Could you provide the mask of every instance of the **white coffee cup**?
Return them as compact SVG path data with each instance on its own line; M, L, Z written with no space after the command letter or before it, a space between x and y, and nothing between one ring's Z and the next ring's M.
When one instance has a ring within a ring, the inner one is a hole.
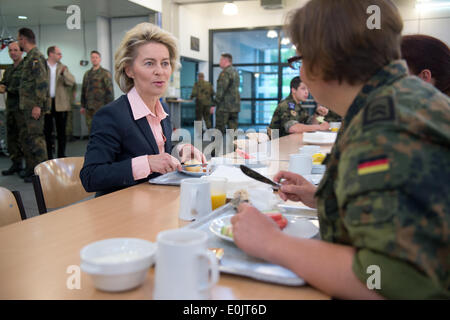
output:
M180 219L190 221L195 220L212 212L211 202L210 183L206 180L195 178L189 178L181 181L180 193L180 202L179 217Z
M219 278L219 271L217 259L213 252L208 250L207 243L208 235L204 231L187 229L174 229L160 232L157 237L156 264L155 270L153 298L163 300L186 300L211 299L211 289L217 282Z
M302 154L307 154L312 155L316 153L320 152L321 148L319 145L305 145L299 148L299 153Z
M304 175L310 175L312 170L312 156L309 154L291 154L290 156L289 167L289 171L297 174Z

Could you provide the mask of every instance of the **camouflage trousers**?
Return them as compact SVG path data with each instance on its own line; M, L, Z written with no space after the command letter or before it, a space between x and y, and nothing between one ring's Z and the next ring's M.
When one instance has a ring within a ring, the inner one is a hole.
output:
M218 110L220 111L216 111L216 128L221 131L224 136L225 134L226 126L228 126L228 129L235 129L235 131L238 127L238 116L239 112L225 112Z
M86 109L85 115L86 119L86 123L88 128L89 135L90 134L92 125L92 121L95 114L98 110L92 109Z
M32 172L35 166L42 162L48 160L47 155L46 143L44 133L44 114L41 114L40 118L37 120L31 117L31 109L27 109L23 111L22 109L19 117L22 124L20 134L20 140L24 142L23 149L26 162L26 169L28 172Z
M20 110L7 110L6 116L6 120L7 140L8 152L10 156L11 161L18 164L22 167L22 159L24 155L23 150L23 142L20 138L20 131L24 124L24 123L20 121L24 118L19 115L24 112Z
M195 120L198 121L205 120L205 122L207 129L211 128L212 126L211 121L211 117L210 110L211 106L200 105L196 105L196 109L195 112L196 116Z

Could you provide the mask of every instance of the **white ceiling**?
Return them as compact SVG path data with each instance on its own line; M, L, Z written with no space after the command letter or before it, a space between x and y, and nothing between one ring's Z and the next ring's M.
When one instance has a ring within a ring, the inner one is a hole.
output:
M0 25L3 27L5 19L8 27L29 26L44 24L64 24L66 20L69 16L66 12L66 8L70 5L78 5L81 10L81 15L87 23L95 21L97 16L110 17L119 17L142 16L149 15L153 11L125 0L32 0L0 0L0 13L4 19L0 19ZM20 15L27 16L28 20L20 20L16 17ZM54 8L55 6L60 8L60 11Z

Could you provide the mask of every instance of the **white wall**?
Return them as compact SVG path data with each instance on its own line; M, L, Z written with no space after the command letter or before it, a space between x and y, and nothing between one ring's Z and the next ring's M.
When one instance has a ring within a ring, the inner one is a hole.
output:
M89 54L91 50L97 49L96 23L86 23L86 28L85 32L86 40L86 54L85 56L83 41L83 30L68 30L65 24L63 25L41 25L40 28L36 26L29 27L31 28L35 34L39 50L47 57L47 49L49 46L56 45L61 49L63 56L61 62L67 65L70 71L75 77L78 84L81 84L84 74L90 67L90 65L84 67L80 66L80 61L85 59L90 61ZM12 61L9 57L7 47L0 52L0 63L12 63ZM17 32L19 28L14 29L10 27L10 31L13 33L13 37L17 37Z
M111 45L112 51L111 53L112 59L113 62L115 53L127 31L131 29L138 24L144 22L149 22L149 16L141 16L143 17L121 18L112 18L110 22L111 30ZM114 92L115 98L120 97L123 93L115 82L114 80ZM114 79L114 71L113 69L109 71L111 71Z
M293 9L297 8L307 2L306 0L286 0L284 9L274 10L268 10L261 8L260 1L256 1L235 2L239 11L238 15L234 16L226 16L222 14L223 2L219 3L197 4L179 6L179 14L180 18L179 31L180 51L182 56L197 59L203 61L208 61L209 33L209 29L220 29L262 27L267 26L284 25L286 19L287 13ZM417 11L414 6L415 1L401 2L399 9L404 21L404 34L419 33L427 34L438 38L449 44L450 40L450 9L436 11L422 12ZM200 52L190 51L190 39L191 35L200 38ZM169 15L170 13L164 12L163 15ZM178 10L175 6L173 10Z

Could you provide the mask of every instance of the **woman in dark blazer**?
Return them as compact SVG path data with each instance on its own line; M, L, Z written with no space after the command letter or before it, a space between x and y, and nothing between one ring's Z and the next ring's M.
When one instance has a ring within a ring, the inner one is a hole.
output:
M94 192L99 196L143 182L158 175L181 169L180 157L182 161L193 158L205 162L205 156L191 145L185 144L173 151L171 140L172 130L168 108L158 100L165 92L172 72L177 66L178 54L176 40L172 35L149 23L142 23L127 32L115 56L115 80L126 94L102 108L94 116L91 133L85 156L85 162L80 174L81 181L87 192Z

